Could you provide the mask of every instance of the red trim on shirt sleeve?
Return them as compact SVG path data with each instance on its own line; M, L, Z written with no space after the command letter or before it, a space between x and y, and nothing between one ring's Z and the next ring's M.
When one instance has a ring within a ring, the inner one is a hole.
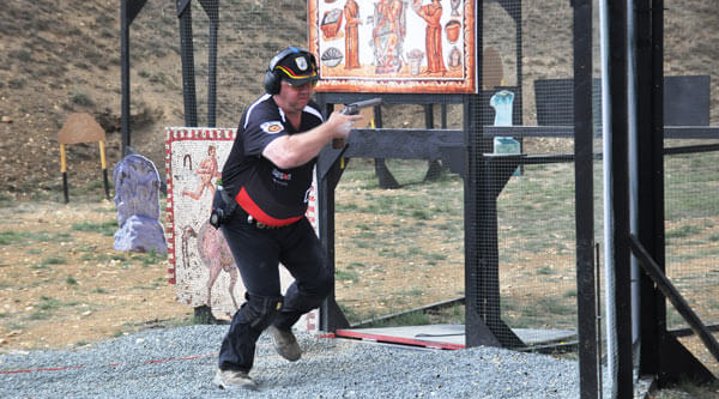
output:
M303 215L289 218L281 219L273 217L264 212L254 201L249 195L243 186L236 196L235 199L240 206L257 221L266 225L276 227L285 226L297 222L305 216Z

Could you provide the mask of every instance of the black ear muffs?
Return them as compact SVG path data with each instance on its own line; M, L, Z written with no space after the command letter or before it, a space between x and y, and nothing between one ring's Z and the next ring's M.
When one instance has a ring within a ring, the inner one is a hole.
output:
M288 47L281 51L273 57L265 74L263 84L266 93L273 95L278 94L280 90L281 78L275 70L278 64L288 56L293 54L302 53L306 54L310 60L312 68L316 69L317 65L314 55L308 51L297 47Z
M278 94L280 90L280 84L281 80L279 76L274 71L268 70L265 74L263 83L266 93L273 95Z

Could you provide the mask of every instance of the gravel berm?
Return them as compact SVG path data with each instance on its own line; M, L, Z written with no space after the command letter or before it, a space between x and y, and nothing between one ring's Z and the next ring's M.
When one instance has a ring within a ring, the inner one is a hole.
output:
M149 330L70 350L16 352L0 355L0 398L222 398L237 397L260 398L496 398L579 398L579 375L576 361L555 359L549 356L485 347L453 351L420 349L321 337L306 333L296 333L303 350L303 359L293 363L288 362L275 353L269 337L263 333L258 343L255 367L251 374L260 386L260 391L222 390L211 384L216 369L218 348L227 326L197 325L177 328Z

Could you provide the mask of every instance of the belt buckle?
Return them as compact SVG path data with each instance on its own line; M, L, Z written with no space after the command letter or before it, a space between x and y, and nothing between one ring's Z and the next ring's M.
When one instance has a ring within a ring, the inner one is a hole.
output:
M250 215L247 218L248 225L249 224L254 224L256 228L261 229L275 229L279 227L280 226L272 226L258 221Z

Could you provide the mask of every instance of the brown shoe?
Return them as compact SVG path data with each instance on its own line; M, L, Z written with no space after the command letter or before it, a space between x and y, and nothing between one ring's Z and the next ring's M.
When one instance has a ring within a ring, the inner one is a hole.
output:
M272 339L274 347L279 355L292 362L299 360L301 356L301 350L294 335L291 330L283 330L271 325L267 330Z
M213 383L222 389L239 389L237 388L252 390L257 390L257 386L253 379L249 377L247 372L236 370L222 370L218 369L213 379Z

